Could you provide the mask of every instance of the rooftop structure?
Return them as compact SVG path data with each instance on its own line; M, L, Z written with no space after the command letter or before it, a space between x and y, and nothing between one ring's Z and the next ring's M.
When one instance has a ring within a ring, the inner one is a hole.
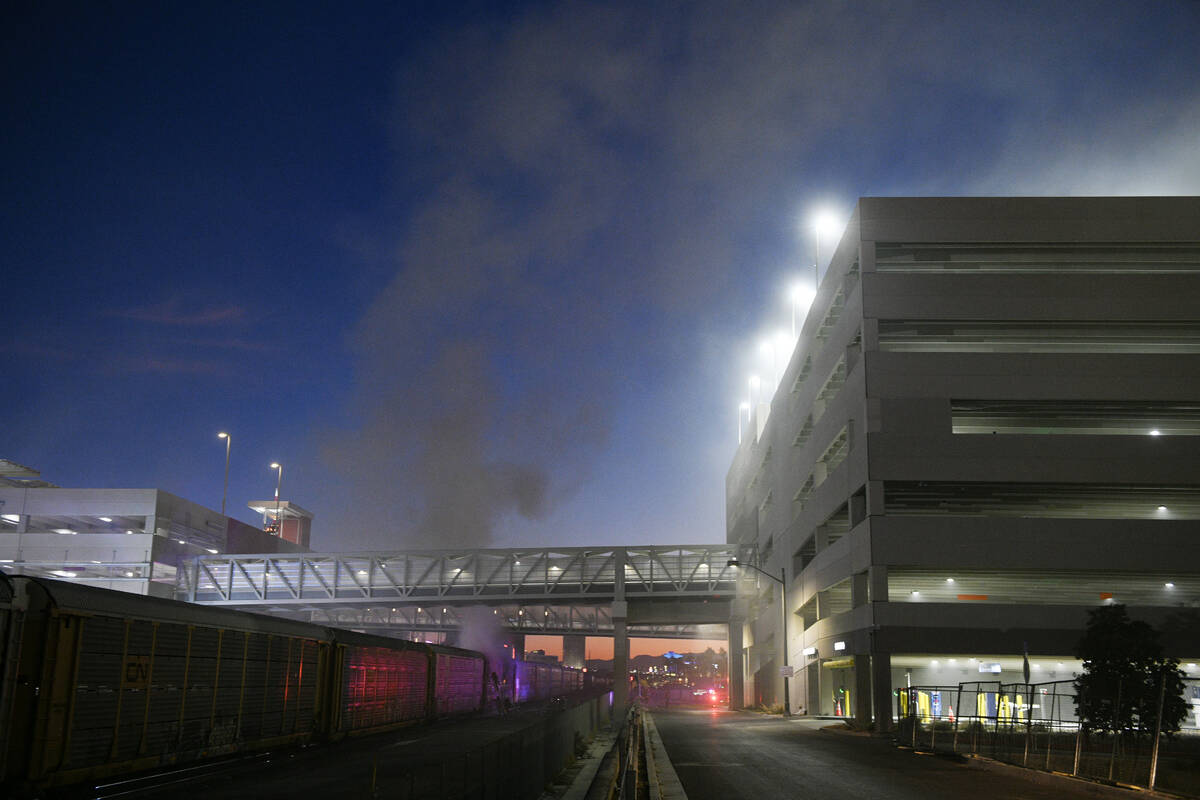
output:
M262 516L264 531L297 545L307 550L310 545L312 513L294 503L287 501L265 500L248 502L248 507Z

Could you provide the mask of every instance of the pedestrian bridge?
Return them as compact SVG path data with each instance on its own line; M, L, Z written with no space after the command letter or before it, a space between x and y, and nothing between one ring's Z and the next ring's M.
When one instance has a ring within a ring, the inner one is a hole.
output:
M612 635L615 617L631 626L630 634L689 638L711 636L703 627L727 622L740 575L726 563L734 558L755 563L743 546L723 544L632 547L446 550L324 554L314 553L204 556L192 560L178 575L177 596L187 601L297 617L361 629L428 631L453 630L461 626L467 607L487 606L506 628L519 632Z

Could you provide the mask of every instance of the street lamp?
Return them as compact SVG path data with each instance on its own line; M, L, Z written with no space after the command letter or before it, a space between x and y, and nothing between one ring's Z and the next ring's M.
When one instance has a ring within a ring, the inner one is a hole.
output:
M220 432L217 437L226 441L226 451L225 466L223 495L221 509L223 517L226 513L226 507L228 483L230 457L231 435L226 432Z
M272 462L269 467L277 470L277 486L275 491L276 511L276 530L275 535L282 536L282 529L280 513L280 493L282 469L282 465L276 462Z
M782 665L785 669L780 672L783 682L783 696L784 716L790 716L790 698L788 678L785 673L788 666L787 641L787 632L786 571L785 567L781 567L780 577L777 577L752 564L743 564L735 558L727 561L726 567L748 567L778 583L781 590L781 611L782 627L780 648Z

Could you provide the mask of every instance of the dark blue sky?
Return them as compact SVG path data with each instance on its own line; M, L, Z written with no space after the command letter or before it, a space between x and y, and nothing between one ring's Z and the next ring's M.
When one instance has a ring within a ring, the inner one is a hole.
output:
M821 205L846 218L858 196L870 194L1200 194L1200 2L1074 3L880 3L378 4L346 9L302 4L8 4L0 23L3 97L0 304L7 330L1 342L0 455L34 467L62 486L158 487L219 507L224 452L217 431L233 432L230 508L249 521L245 502L272 494L272 459L284 463L284 496L316 512L315 546L338 549L490 543L498 546L722 541L723 478L736 442L735 413L760 335L788 323L782 288L806 272L814 242L804 220Z

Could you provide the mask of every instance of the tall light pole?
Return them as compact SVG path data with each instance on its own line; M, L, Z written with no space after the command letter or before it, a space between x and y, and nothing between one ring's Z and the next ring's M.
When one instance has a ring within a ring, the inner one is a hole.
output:
M817 214L813 220L816 244L815 248L814 277L814 292L819 292L819 279L820 243L822 234L827 233L831 235L836 235L838 226L836 219L831 212L824 211Z
M729 559L726 566L735 568L742 567L748 567L771 579L780 585L781 593L781 612L782 626L780 648L782 666L781 675L783 682L783 698L784 716L790 716L790 698L788 678L786 674L788 665L787 642L787 620L788 614L786 606L786 568L782 566L779 578L752 564L742 564L736 559Z
M791 304L791 334L792 344L794 345L798 337L797 320L799 307L802 303L811 305L815 296L811 291L798 284L791 287L788 293L788 298Z
M275 535L282 536L282 527L280 513L280 494L282 470L282 465L276 462L272 462L269 467L277 470L277 486L275 491L276 511L276 525L277 529Z
M223 495L221 509L222 516L226 515L226 508L228 484L230 458L231 436L226 432L219 432L217 438L224 439L226 444L225 465Z

